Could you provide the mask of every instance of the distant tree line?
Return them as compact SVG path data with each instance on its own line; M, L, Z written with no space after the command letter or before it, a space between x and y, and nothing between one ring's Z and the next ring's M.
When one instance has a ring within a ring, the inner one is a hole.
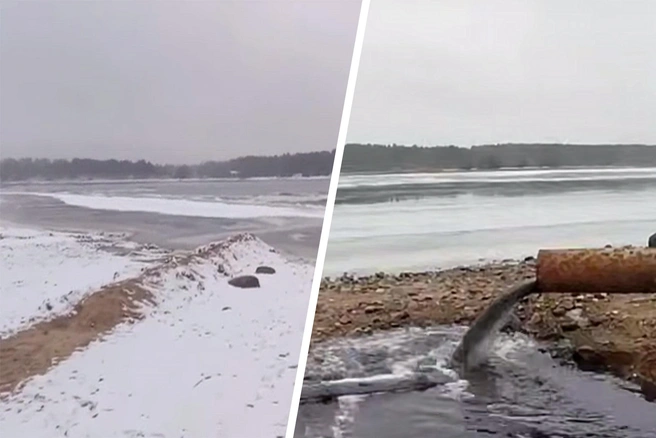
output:
M369 144L346 144L342 166L342 172L348 173L369 172L384 172L427 171L446 169L496 169L510 167L548 167L553 168L575 166L613 166L656 167L656 146L627 144L617 145L613 144L593 145L537 144L503 144L474 146L470 148L451 146L435 146L431 147Z
M225 161L210 161L195 165L162 165L143 160L136 161L120 160L101 160L76 158L71 160L59 159L55 160L26 158L20 159L7 158L0 160L0 181L47 180L78 179L128 179L173 178L179 179L192 178L235 178L308 176L321 176L330 175L333 165L335 151L288 154L272 156L247 156Z
M656 146L642 145L579 145L547 144L505 144L474 146L470 148L451 146L413 146L365 144L346 144L342 166L344 173L378 172L430 171L445 169L496 169L508 167L549 167L553 168L573 166L613 166L656 167ZM0 181L81 179L218 178L287 177L296 175L309 176L326 176L331 174L335 154L335 150L329 151L278 155L274 156L247 156L225 161L210 161L195 165L163 165L145 161L79 159L65 160L34 159L30 158L17 159L7 158L0 160Z

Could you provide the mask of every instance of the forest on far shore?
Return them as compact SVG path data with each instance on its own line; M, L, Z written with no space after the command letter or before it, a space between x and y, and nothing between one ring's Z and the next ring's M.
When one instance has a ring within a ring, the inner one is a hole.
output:
M448 169L456 169L469 170L473 169L490 170L502 168L544 167L554 168L563 167L587 166L591 167L606 166L656 167L656 145L613 145L527 144L501 144L474 146L470 148L451 146L413 146L362 144L346 144L341 171L347 173L380 172L427 172Z
M242 178L265 177L318 176L330 175L333 166L335 151L329 151L287 154L272 156L247 156L225 161L210 161L195 165L163 165L144 160L135 161L110 159L103 160L76 158L71 160L57 160L24 158L20 159L7 158L0 160L0 181L99 179L129 179L170 178L177 179L200 178Z
M520 144L505 144L474 146L470 148L451 146L417 146L358 144L346 144L341 172L350 173L428 172L449 169L469 170L474 169L492 170L501 168L544 167L554 168L565 167L627 166L632 167L656 167L656 145L610 145ZM59 160L24 158L19 159L5 158L0 161L0 181L96 179L201 178L238 178L308 176L330 176L335 155L334 151L287 154L272 156L247 156L225 161L209 161L195 165L173 165L155 164L149 161L103 160L77 158L70 160Z

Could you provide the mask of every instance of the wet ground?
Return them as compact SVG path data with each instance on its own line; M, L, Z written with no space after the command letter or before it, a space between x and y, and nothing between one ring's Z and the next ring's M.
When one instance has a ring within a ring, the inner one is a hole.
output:
M495 344L488 365L483 369L461 376L444 365L464 332L462 327L400 329L365 337L330 340L315 345L308 360L305 383L349 377L401 374L414 371L443 373L448 379L448 383L420 392L392 393L363 396L345 396L329 404L303 404L299 412L295 438L340 437L375 438L410 437L515 437L519 438L568 437L656 438L656 406L647 401L629 384L609 376L581 371L572 366L557 363L539 345L523 335L502 335Z

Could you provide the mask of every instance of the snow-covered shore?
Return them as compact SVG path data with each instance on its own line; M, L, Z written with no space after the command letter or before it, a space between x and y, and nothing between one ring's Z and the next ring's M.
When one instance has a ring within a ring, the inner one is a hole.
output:
M110 278L85 274L94 271L85 265L86 256L77 251L77 262L66 259L66 270L57 268L57 259L37 259L38 250L21 248L28 240L15 239L14 245L6 236L1 242L12 247L14 261L27 254L40 262L30 271L20 261L10 265L5 262L3 249L3 269L13 275L11 284L23 275L22 295L30 292L31 272L48 277L42 271L59 273L57 290L83 289L114 280L114 275L138 275L138 280L152 295L152 300L138 304L143 318L134 323L123 322L87 346L79 349L42 375L35 375L12 394L6 394L0 403L0 430L11 437L171 437L190 436L243 438L284 435L314 267L306 262L288 260L254 236L239 235L220 243L199 248L193 254L169 257L160 264L147 263L135 257L117 256L125 265L107 265ZM235 275L252 274L261 264L274 268L275 275L258 275L261 288L241 289L230 286L227 281ZM5 303L5 282L3 278L3 308L24 318L40 315L38 309L17 299ZM70 236L55 234L57 252L64 254L76 245ZM81 283L83 278L96 283ZM24 310L11 309L12 304Z
M4 338L35 323L70 311L75 304L89 294L106 284L135 276L165 253L157 249L140 246L124 239L118 235L66 233L2 226L0 230L0 337Z

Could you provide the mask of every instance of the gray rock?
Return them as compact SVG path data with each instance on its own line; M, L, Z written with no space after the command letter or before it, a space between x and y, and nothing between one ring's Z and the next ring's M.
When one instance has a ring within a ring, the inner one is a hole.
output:
M267 266L259 266L256 270L256 274L275 274L276 272L274 268Z
M245 288L259 288L260 286L259 279L252 275L242 275L244 276L239 276L231 279L227 282L234 287Z
M648 247L651 248L656 248L656 233L655 233L651 235L648 241Z
M568 311L565 315L567 320L568 326L574 327L574 329L579 328L584 328L590 325L590 321L582 315L582 308L577 308Z

